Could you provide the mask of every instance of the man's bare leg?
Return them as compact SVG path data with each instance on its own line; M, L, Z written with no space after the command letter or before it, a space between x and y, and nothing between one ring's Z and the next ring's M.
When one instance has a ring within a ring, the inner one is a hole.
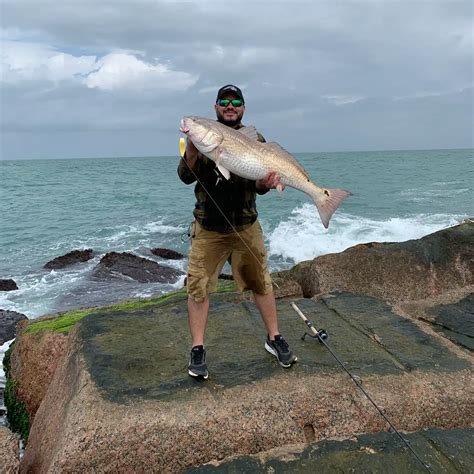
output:
M188 319L192 340L192 347L200 345L204 345L204 338L208 316L209 304L209 298L207 297L204 301L199 303L195 301L188 295Z
M268 333L270 340L274 340L275 335L279 334L277 315L275 297L273 291L269 293L264 295L260 295L254 292L253 294L255 302L260 312Z
M277 358L279 362L283 367L288 368L292 366L297 361L297 357L291 352L287 343L281 336L279 332L276 307L276 303L273 291L271 293L264 295L259 295L254 292L254 298L263 320L266 327L269 338L265 343L265 349ZM278 334L280 339L275 338Z

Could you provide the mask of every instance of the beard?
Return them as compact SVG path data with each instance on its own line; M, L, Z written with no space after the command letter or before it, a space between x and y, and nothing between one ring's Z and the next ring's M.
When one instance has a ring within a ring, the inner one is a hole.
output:
M218 122L230 127L235 127L235 126L240 124L241 123L242 115L244 114L240 114L235 120L229 120L225 119L223 115L219 113L216 113Z
M227 126L232 127L236 126L236 125L240 124L241 119L231 120L225 120L224 118L220 117L218 118L218 122L219 122Z

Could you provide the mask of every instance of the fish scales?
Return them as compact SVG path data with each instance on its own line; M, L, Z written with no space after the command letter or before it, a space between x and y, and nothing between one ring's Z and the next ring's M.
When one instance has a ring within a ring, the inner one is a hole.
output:
M257 180L263 179L270 172L274 172L280 176L282 182L309 195L317 207L323 225L327 228L331 217L343 200L353 193L340 189L323 188L312 182L304 169L292 155L275 143L261 143L256 140L256 131L254 127L246 127L236 130L226 126L216 121L200 117L184 117L181 122L180 130L186 134L200 152L216 163L224 178L229 179L229 171L246 179Z

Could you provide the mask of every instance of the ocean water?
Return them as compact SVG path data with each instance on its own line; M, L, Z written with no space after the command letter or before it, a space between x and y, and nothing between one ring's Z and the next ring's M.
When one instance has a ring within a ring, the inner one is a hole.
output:
M193 185L187 187L176 177L177 157L138 157L101 159L0 161L0 190L2 207L0 221L0 278L13 278L21 289L13 292L0 292L0 308L22 312L31 318L58 311L159 294L182 286L183 278L173 284L141 284L125 279L102 283L90 279L91 272L104 253L111 251L127 251L185 270L187 261L165 261L152 255L148 249L155 247L167 247L187 254L189 242L185 237L194 204ZM281 195L274 191L258 198L257 205L266 240L271 270L286 269L300 261L328 253L338 252L356 244L369 241L390 242L418 238L474 216L474 155L472 149L462 150L399 151L335 153L307 153L295 155L316 183L325 187L341 187L355 194L345 201L333 217L328 230L323 228L315 207L305 194L288 187ZM45 263L72 250L92 247L98 254L93 260L63 270L51 271L42 268Z

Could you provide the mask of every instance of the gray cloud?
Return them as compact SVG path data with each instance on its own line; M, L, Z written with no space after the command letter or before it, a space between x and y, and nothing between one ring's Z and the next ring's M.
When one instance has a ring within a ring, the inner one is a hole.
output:
M44 72L51 62L48 51L42 64L28 77L3 82L1 123L4 134L1 158L44 157L43 149L53 157L66 156L68 143L80 136L69 156L114 155L119 142L125 155L175 154L178 118L186 114L211 115L216 88L231 81L242 86L247 100L246 122L252 122L292 151L404 148L472 147L473 101L473 18L472 3L467 1L329 2L169 2L163 1L42 2L16 1L2 2L3 37L22 44L38 44L45 50L63 54L72 71L70 77L54 80ZM95 56L99 81L92 82L93 71L73 73L79 58ZM57 150L50 144L42 146L42 138L55 136ZM116 53L124 54L122 62L112 61ZM127 130L129 139L124 145L122 137ZM101 69L106 61L110 68Z

